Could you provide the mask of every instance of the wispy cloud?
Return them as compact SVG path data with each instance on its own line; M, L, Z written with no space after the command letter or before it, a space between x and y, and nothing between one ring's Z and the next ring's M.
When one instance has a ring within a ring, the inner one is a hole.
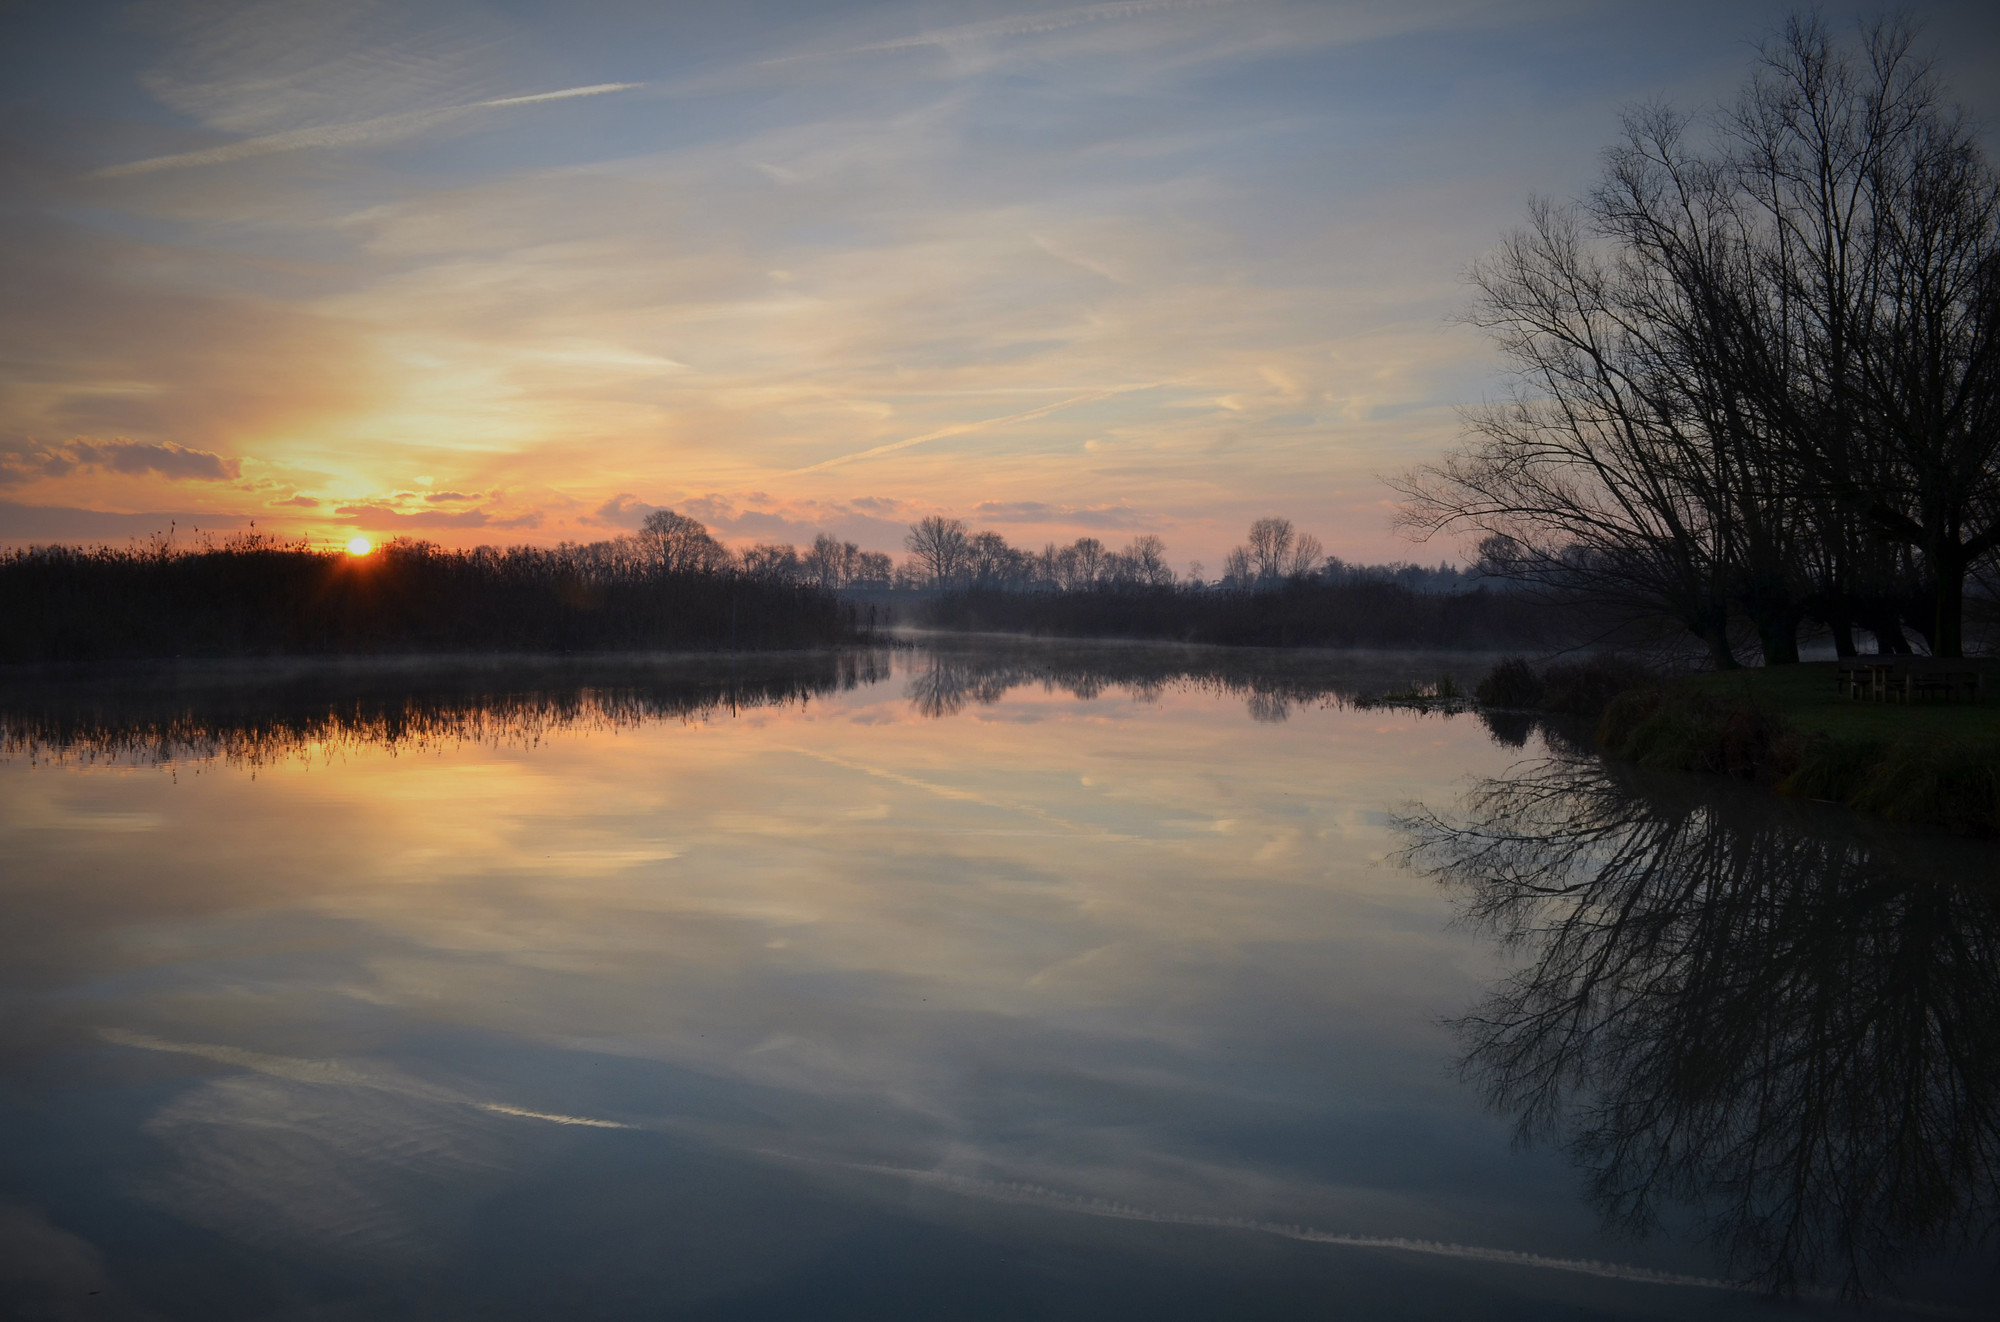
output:
M1111 3L929 30L909 37L830 50L799 53L761 61L767 66L934 47L944 48L1014 37L1037 35L1076 27L1151 16L1166 12L1215 8L1241 3L1245 0L1115 0Z
M99 169L91 177L110 178L137 175L163 170L221 164L249 158L310 148L332 148L403 138L478 111L596 96L639 88L645 84L628 82L595 84L533 94L488 99L449 106L384 115L346 123L306 127L243 139L211 148L144 159Z
M1139 511L1120 505L1085 506L1063 505L1031 500L982 501L972 507L972 516L983 521L1006 524L1047 525L1057 524L1108 529L1124 529L1138 527L1146 523Z
M1092 391L1010 415L951 425L918 435L827 460L792 471L791 475L810 474L853 462L874 458L937 440L984 431L996 426L1034 420L1073 406L1099 401L1132 392L1157 388L1167 382L1148 382Z

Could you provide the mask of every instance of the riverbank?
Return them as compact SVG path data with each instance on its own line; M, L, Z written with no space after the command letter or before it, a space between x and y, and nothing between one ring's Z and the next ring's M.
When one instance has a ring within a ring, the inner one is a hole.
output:
M2000 695L2000 669L1985 665L1987 691L1979 702L1885 703L1849 700L1838 692L1833 661L1689 676L1623 691L1607 705L1596 738L1606 755L1650 767L1721 774L1769 785L1779 793L1831 802L1893 821L1988 837L2000 832Z

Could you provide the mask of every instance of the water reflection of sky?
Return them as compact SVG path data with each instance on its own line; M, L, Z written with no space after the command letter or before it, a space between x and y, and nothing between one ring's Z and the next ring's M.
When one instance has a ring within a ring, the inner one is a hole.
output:
M1508 1127L1453 1077L1449 1017L1475 1002L1504 965L1434 886L1385 860L1399 845L1389 815L1518 759L1474 721L1351 707L1331 695L1146 680L1081 699L1060 684L998 684L933 719L933 663L903 656L891 675L795 700L646 718L540 722L528 736L310 742L246 760L20 757L0 761L6 991L0 1289L51 1316L590 1316L1499 1315L1711 1316L1753 1304L1723 1290L1632 1280L1573 1260L1703 1276L1713 1264L1672 1237L1634 1243L1602 1236L1559 1156L1509 1148ZM1496 1255L1314 1240L1430 1240Z

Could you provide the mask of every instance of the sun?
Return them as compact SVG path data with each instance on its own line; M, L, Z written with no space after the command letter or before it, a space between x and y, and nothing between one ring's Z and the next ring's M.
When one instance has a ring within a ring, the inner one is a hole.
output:
M357 557L369 554L373 548L373 544L367 537L357 535L349 540L346 544L346 549L349 554Z

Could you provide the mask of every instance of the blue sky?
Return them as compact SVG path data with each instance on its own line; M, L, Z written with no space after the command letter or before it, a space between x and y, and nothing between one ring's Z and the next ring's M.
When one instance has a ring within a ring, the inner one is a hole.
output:
M324 539L407 533L455 543L609 536L657 505L693 512L730 539L805 540L821 528L888 550L917 516L950 513L1023 542L1160 532L1175 559L1214 562L1254 516L1285 513L1347 558L1452 557L1395 539L1380 475L1436 455L1459 435L1458 408L1498 388L1495 358L1460 324L1464 267L1522 216L1529 196L1584 189L1625 104L1657 97L1699 107L1734 92L1785 5L1117 2L1092 5L483 3L55 4L1 6L0 539L112 538L178 526L258 526ZM2000 24L1983 5L1914 7L1955 93L1990 125L2000 113Z

